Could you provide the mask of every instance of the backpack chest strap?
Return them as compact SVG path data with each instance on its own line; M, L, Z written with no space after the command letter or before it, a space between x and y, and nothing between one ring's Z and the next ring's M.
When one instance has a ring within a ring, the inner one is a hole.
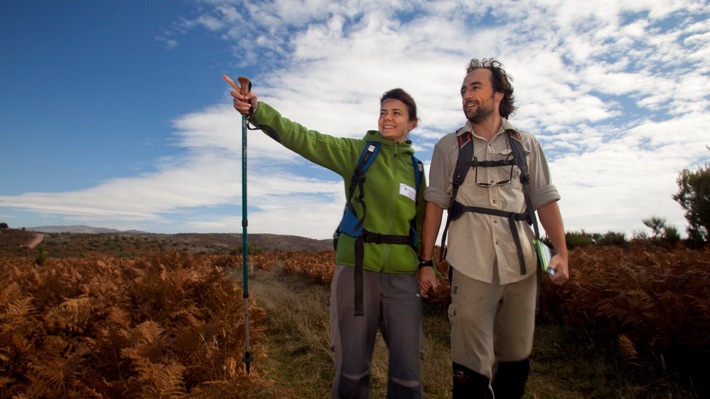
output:
M461 216L465 212L471 212L503 217L507 219L517 251L518 258L520 266L520 272L522 276L526 273L526 269L522 246L517 226L516 221L527 220L529 216L528 212L519 213L503 211L496 209L485 208L472 206L465 206L456 201L455 200L451 207L451 220L455 220Z
M405 245L412 245L413 240L416 240L416 235L412 233L406 236L402 235L388 235L370 232L364 229L356 239L354 245L355 264L354 277L354 290L355 294L354 311L354 316L360 316L364 315L363 300L363 272L364 250L364 243L386 244Z
M498 167L516 165L515 159L511 159L492 161L480 161L475 157L471 162L470 167L474 168L479 167Z

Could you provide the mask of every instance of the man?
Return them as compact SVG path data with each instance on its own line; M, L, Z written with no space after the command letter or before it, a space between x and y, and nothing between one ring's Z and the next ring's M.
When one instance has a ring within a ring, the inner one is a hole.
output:
M467 209L450 222L446 258L450 265L451 303L448 313L451 324L451 348L453 367L453 398L490 398L505 399L522 397L529 372L529 359L532 349L538 282L537 259L533 243L534 235L526 219L526 205L520 169L512 164L511 144L506 129L515 129L507 119L515 109L511 80L499 61L471 59L460 92L467 124L456 132L445 136L435 145L430 171L430 185L425 192L426 206L423 234L422 258L418 275L421 296L426 297L429 291L438 287L432 259L443 212L454 200ZM529 133L519 132L528 164L530 198L544 228L553 245L555 253L548 266L555 272L550 278L553 283L561 284L569 279L568 255L562 218L557 203L560 197L552 183L546 159L536 138ZM458 191L456 198L452 198L452 179L459 151L459 136L471 132L474 159L472 165ZM495 212L516 214L513 222Z

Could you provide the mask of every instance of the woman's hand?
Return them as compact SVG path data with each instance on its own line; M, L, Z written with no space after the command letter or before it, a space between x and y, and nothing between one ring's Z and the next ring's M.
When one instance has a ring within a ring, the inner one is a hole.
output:
M255 111L258 105L258 96L249 90L246 94L242 94L242 89L230 78L226 75L223 75L223 79L233 88L230 92L233 98L233 106L241 115L249 115Z
M429 293L435 291L439 286L439 281L435 272L434 267L430 266L420 267L417 273L417 278L419 286L419 292L420 296L424 298L428 298Z

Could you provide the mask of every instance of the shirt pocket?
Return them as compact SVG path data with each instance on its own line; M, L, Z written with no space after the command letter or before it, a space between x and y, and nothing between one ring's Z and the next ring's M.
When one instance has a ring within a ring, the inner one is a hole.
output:
M489 183L497 183L501 184L504 182L510 181L510 185L516 188L520 189L522 186L520 182L520 178L522 174L516 163L515 165L507 165L490 168L490 169L494 169L489 172ZM514 162L513 152L510 148L506 148L496 153L494 161L505 161Z

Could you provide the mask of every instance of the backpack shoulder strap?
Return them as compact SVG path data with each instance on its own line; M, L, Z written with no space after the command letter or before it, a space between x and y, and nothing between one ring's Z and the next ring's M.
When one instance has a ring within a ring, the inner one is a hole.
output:
M456 198L459 188L463 182L470 168L473 155L473 140L471 132L466 132L457 136L458 146L458 155L456 164L452 179L452 192L448 209L446 223L442 235L440 247L440 262L444 260L446 255L446 239L449 225L451 221L452 214L451 210ZM457 134L463 127L457 130Z
M450 204L451 205L455 199L459 188L463 182L470 168L470 163L473 157L473 145L472 134L469 132L464 132L464 134L457 136L459 149L457 161L452 181L452 194Z
M423 164L419 159L412 155L412 161L415 178L415 190L419 191L420 190L420 186L423 179L424 169Z
M354 169L349 188L347 201L350 201L358 184L362 184L366 172L369 168L376 157L380 149L380 142L367 142L365 148L361 154L355 169Z
M514 160L521 171L521 179L526 207L526 212L528 215L528 222L532 224L534 229L536 240L540 238L539 228L532 203L529 191L530 176L529 174L526 154L520 133L514 129L507 129L506 132L511 148Z
M346 201L343 216L334 234L334 245L337 250L337 241L340 233L345 233L354 237L358 236L362 230L366 211L366 205L363 200L364 196L363 187L365 179L365 173L374 160L380 149L380 143L376 142L366 142L366 145L361 154L352 175L346 198ZM353 200L361 205L362 214L359 218L352 203ZM355 192L359 188L359 195L354 198Z
M356 167L353 174L354 175L364 174L371 165L380 149L380 142L367 142L366 146L361 155L359 159Z
M523 146L522 141L520 134L517 130L513 129L506 129L506 135L511 146L511 150L513 154L514 161L521 171L521 179L526 179L521 181L526 184L529 180L529 176L526 155L525 150Z
M415 207L418 207L419 201L419 194L421 186L423 180L424 170L423 163L419 159L412 155L412 160L413 168L415 179ZM415 214L415 216L410 222L410 234L412 237L412 242L411 244L416 250L418 243L417 227L416 224L417 218Z

